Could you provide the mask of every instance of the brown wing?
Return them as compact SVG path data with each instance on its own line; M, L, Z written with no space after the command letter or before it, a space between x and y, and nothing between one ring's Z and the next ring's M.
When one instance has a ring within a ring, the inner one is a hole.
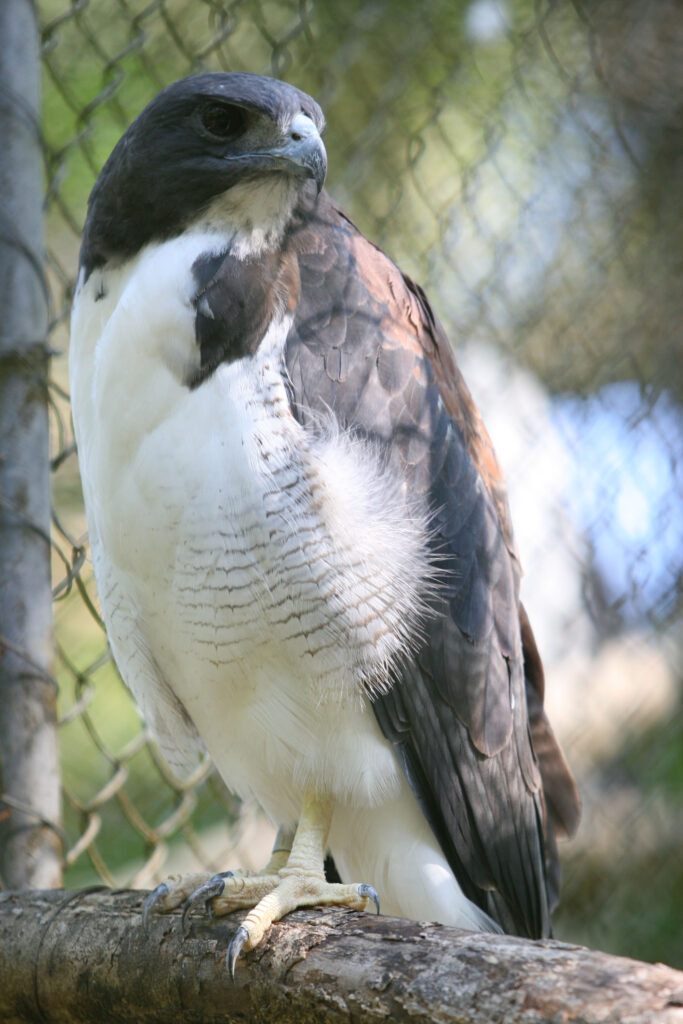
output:
M289 240L299 265L300 293L286 355L295 416L312 425L319 413L332 410L343 427L368 436L382 447L413 489L428 501L434 529L433 548L444 577L418 652L404 664L392 689L373 703L382 732L390 739L437 839L465 893L509 931L536 937L549 934L549 886L546 862L545 816L541 779L530 741L516 559L505 490L492 446L454 360L447 341L424 296L323 194L315 209L307 214ZM563 760L558 771L570 778Z

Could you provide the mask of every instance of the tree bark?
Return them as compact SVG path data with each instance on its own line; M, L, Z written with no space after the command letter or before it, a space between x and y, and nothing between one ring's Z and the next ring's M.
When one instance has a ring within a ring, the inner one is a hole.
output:
M61 854L59 834L60 786L56 732L56 688L52 678L52 621L51 617L49 455L47 399L47 295L43 268L41 154L38 112L40 75L37 15L31 0L0 0L0 887L58 886L61 879Z
M261 947L239 959L234 985L225 966L225 950L241 916L233 914L211 923L205 916L192 917L188 935L183 938L178 913L153 916L149 938L143 931L140 913L142 893L93 890L72 892L54 891L0 894L0 1019L6 1024L37 1021L64 1024L81 1022L153 1024L247 1021L292 1022L458 1022L462 1024L528 1024L578 1022L589 1024L680 1024L683 1019L683 973L661 965L655 966L553 941L533 942L507 936L474 934L447 927L332 909L299 911L273 926Z

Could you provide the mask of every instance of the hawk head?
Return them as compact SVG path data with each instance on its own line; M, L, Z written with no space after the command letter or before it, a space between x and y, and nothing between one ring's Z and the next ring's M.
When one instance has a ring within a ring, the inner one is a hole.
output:
M146 107L121 138L106 163L91 194L81 254L86 276L95 268L132 257L147 243L172 238L196 222L228 222L240 229L284 227L300 195L313 181L319 194L325 180L327 161L321 136L325 123L321 109L310 97L293 86L271 78L244 73L208 73L188 77L167 87Z

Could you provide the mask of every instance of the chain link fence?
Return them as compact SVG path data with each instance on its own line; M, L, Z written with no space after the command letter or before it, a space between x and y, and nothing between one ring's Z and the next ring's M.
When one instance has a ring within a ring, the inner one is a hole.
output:
M166 83L199 70L251 70L283 77L314 95L326 111L330 190L365 233L425 287L448 331L505 467L526 576L522 592L547 663L549 710L582 786L586 812L579 837L565 849L563 901L556 921L556 936L647 959L683 963L681 617L683 558L683 401L682 340L683 22L677 0L422 0L232 0L38 0L42 31L43 116L50 327L53 500L53 554L65 885L151 886L171 870L266 862L270 831L256 808L241 808L209 766L182 784L167 771L112 664L97 604L69 412L67 379L68 319L87 195L106 156L131 119Z

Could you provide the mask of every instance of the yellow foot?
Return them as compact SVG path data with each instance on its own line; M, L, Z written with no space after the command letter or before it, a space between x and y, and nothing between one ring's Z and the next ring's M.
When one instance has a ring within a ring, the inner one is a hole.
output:
M252 906L279 883L278 870L286 865L293 839L293 831L282 829L277 834L270 860L262 872L256 873L246 869L240 869L213 874L206 872L183 875L170 875L145 898L142 909L142 921L145 932L149 933L149 919L153 912L165 913L183 905L182 926L185 932L188 913L197 902L204 902L208 916L227 913L231 910ZM216 905L215 898L223 894L227 880L230 880L228 897Z
M333 809L333 800L310 791L304 798L300 819L286 864L278 870L276 884L252 903L253 907L231 940L226 959L233 979L236 962L242 949L251 950L259 944L270 925L298 907L318 905L339 905L358 910L365 910L371 900L379 911L379 899L373 887L366 884L327 883L324 873L324 861ZM227 879L221 901L229 891L242 898L245 891L251 888L252 879L243 880L244 888L240 889L233 879ZM232 909L234 897L228 899Z
M379 914L379 899L374 887L363 883L354 884L328 883L322 875L284 867L279 873L278 884L259 900L242 923L231 940L226 956L226 960L233 980L237 960L241 951L253 949L259 944L270 925L298 907L320 905L339 905L362 911L367 909L371 900Z

